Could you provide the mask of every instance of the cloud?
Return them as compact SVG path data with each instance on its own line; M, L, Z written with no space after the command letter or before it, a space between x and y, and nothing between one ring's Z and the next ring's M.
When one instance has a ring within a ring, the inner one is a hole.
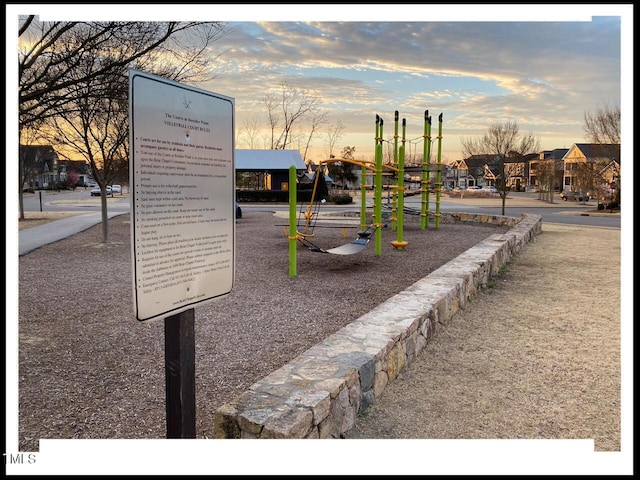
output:
M533 127L555 123L564 129L571 125L571 134L580 134L574 126L581 123L584 111L597 101L620 99L620 18L604 17L588 22L359 22L348 21L231 23L232 32L226 40L233 43L232 58L224 58L228 85L233 85L232 92L238 100L239 113L246 105L259 110L255 93L268 91L285 79L298 87L318 92L327 110L350 112L350 119L358 123L346 126L360 132L375 113L390 113L399 108L419 119L424 109L445 110L452 128L463 130L468 127L476 129L487 122L514 119Z

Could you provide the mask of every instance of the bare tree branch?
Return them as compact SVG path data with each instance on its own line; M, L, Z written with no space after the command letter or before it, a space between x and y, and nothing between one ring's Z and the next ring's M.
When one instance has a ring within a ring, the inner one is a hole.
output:
M270 94L263 97L262 101L267 108L267 112L269 123L271 130L271 149L285 149L290 145L293 140L292 136L294 127L309 115L313 115L318 109L321 102L320 98L306 90L299 89L292 86L285 82L281 82L279 95ZM278 134L275 130L282 128Z
M201 76L210 62L205 47L225 32L225 24L210 22L39 22L28 16L20 26L19 51L19 91L18 95L21 127L50 116L51 108L63 108L75 82L83 82L109 75L126 67L146 69L152 64L154 72L172 79L196 79ZM82 64L99 50L103 56L97 68L86 72L87 78L69 77L68 71L83 67ZM189 46L190 35L197 35L196 40L208 43ZM106 45L118 45L114 50L106 50Z
M343 133L345 126L339 118L336 122L329 126L327 131L329 152L329 159L334 155L334 151L338 141L342 138Z
M584 120L584 130L589 142L597 144L619 144L621 136L621 118L620 105L614 106L605 106L598 108L594 111L585 113Z
M524 156L530 153L538 153L541 149L540 140L531 133L525 134L520 134L518 122L508 121L504 123L495 123L490 126L487 133L479 138L461 138L464 155L468 157L476 155L491 155L497 163L498 173L496 177L496 185L502 200L502 215L505 213L506 196L510 190L509 177L520 173L515 170L520 162L517 160L523 160ZM507 158L512 161L507 163Z
M311 119L311 123L309 132L302 157L304 162L307 163L307 155L314 135L319 128L323 123L326 123L326 119L328 114L326 111L315 111Z
M39 22L33 17L22 17L20 26L19 51L19 141L25 131L40 128L53 144L63 146L62 152L70 151L84 158L89 164L94 178L103 191L118 172L126 171L128 157L128 70L133 67L177 81L199 82L210 77L213 56L208 50L212 42L227 31L225 24L213 22ZM102 196L103 236L106 242L106 197Z
M238 144L243 145L251 149L256 148L257 139L259 131L259 123L258 118L254 116L250 119L246 119L243 121L242 130L238 136ZM246 136L247 140L243 140Z

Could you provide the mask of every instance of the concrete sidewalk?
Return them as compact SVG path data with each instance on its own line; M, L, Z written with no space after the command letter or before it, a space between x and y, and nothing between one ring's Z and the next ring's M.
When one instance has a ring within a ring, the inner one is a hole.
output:
M44 245L58 241L85 230L101 222L102 218L101 212L94 212L71 216L19 231L19 256L24 255ZM108 218L112 218L118 215L129 213L128 210L123 211L112 211L108 212Z

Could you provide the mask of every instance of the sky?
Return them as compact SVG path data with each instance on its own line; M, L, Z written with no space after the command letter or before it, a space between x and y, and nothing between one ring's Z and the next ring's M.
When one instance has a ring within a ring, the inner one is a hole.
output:
M583 22L558 20L547 22L423 22L232 22L230 34L216 43L215 47L228 48L219 59L222 74L207 86L236 99L238 147L246 139L242 121L258 115L266 127L266 108L260 100L266 91L276 90L280 80L319 95L328 114L328 127L340 120L346 128L338 146L356 146L356 153L372 159L376 113L384 119L384 138L392 140L394 133L394 111L407 121L407 139L411 148L421 153L425 109L432 117L432 137L438 127L438 115L443 114L442 160L446 163L463 158L461 139L485 134L490 124L516 120L522 133L532 133L539 138L543 149L568 148L574 143L585 142L583 123L585 112L606 105L621 105L621 17L599 16ZM327 158L327 128L314 144L311 159Z
M16 46L17 14L40 14L42 20L137 20L144 21L193 20L229 22L229 33L212 45L212 55L218 56L217 77L199 87L234 99L237 148L243 148L243 125L255 119L266 126L266 109L261 99L285 82L318 95L331 125L340 120L345 128L337 147L356 146L356 158L372 160L376 114L385 120L384 139L392 140L394 111L406 119L409 148L421 148L425 109L433 118L432 136L439 116L443 114L442 159L444 163L463 158L461 139L485 134L490 124L517 121L521 132L538 136L543 149L568 148L574 143L586 142L583 127L584 114L606 105L622 106L622 157L633 159L632 125L633 113L633 4L531 5L316 4L306 5L193 4L145 5L6 5L7 105L17 104ZM72 458L76 464L60 466L67 473L101 458L87 444L75 445L76 456L69 456L66 445L58 445L60 458ZM113 456L132 463L128 472L144 472L143 453L132 456L126 446L100 444L101 449L114 448ZM275 473L304 472L305 453L299 443L289 443L292 462ZM325 158L328 151L325 127L314 142L310 160ZM211 453L194 447L193 454L180 450L176 456L192 467ZM6 108L7 136L17 138L17 109ZM359 451L351 464L339 466L338 473L358 473L357 465L369 452ZM270 449L250 452L254 462L263 462L268 473ZM8 194L7 218L16 214L17 197ZM628 162L622 182L632 187L633 166ZM611 473L607 464L594 461L592 473ZM411 444L401 455L421 455L421 444ZM217 445L216 459L233 453L225 443ZM626 213L632 214L631 187L624 194ZM7 174L6 192L15 192L15 174ZM334 453L326 450L336 443L317 446L317 456ZM335 474L330 462L316 469ZM100 466L118 471L118 462ZM428 473L447 473L444 467ZM7 159L14 147L7 144ZM625 258L633 253L625 246ZM397 473L407 473L400 464ZM582 458L579 446L576 458Z
M328 121L318 129L306 158L315 162L329 155L328 130L340 121L344 128L335 150L348 146L356 147L355 158L373 160L376 114L384 120L384 139L392 141L394 133L394 112L398 110L400 121L406 120L407 155L422 153L425 110L432 116L432 138L438 130L438 115L442 114L442 161L448 163L465 157L460 140L482 136L492 124L517 121L521 133L537 136L543 149L565 148L587 141L584 131L584 114L605 106L622 104L623 118L632 118L623 99L631 95L632 57L632 5L464 5L370 5L370 9L357 5L210 5L155 5L153 9L143 8L114 9L106 3L68 9L51 6L18 9L18 13L40 13L42 19L61 20L84 19L207 20L227 22L228 32L211 44L211 55L217 57L214 70L216 77L198 87L235 99L236 148L250 148L246 125L254 121L264 129L254 140L254 148L267 148L268 124L264 96L278 91L282 82L317 97Z

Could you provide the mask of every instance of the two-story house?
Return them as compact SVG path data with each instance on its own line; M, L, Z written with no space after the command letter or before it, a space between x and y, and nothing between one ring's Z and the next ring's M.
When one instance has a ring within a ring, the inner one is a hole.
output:
M558 148L551 150L544 150L540 152L538 158L532 158L529 163L529 171L528 188L535 190L541 188L540 176L548 175L552 172L553 179L546 179L551 181L552 187L552 191L562 191L564 172L564 166L563 157L569 150L565 148ZM549 172L542 172L548 167Z
M469 168L465 160L456 160L448 165L444 182L445 186L453 188L468 187Z
M563 157L563 185L566 190L583 190L603 188L610 188L611 183L618 180L620 175L620 144L606 144L574 143Z
M23 183L22 190L30 190L43 189L55 184L59 179L59 159L57 154L51 145L19 145L19 164L21 180Z

